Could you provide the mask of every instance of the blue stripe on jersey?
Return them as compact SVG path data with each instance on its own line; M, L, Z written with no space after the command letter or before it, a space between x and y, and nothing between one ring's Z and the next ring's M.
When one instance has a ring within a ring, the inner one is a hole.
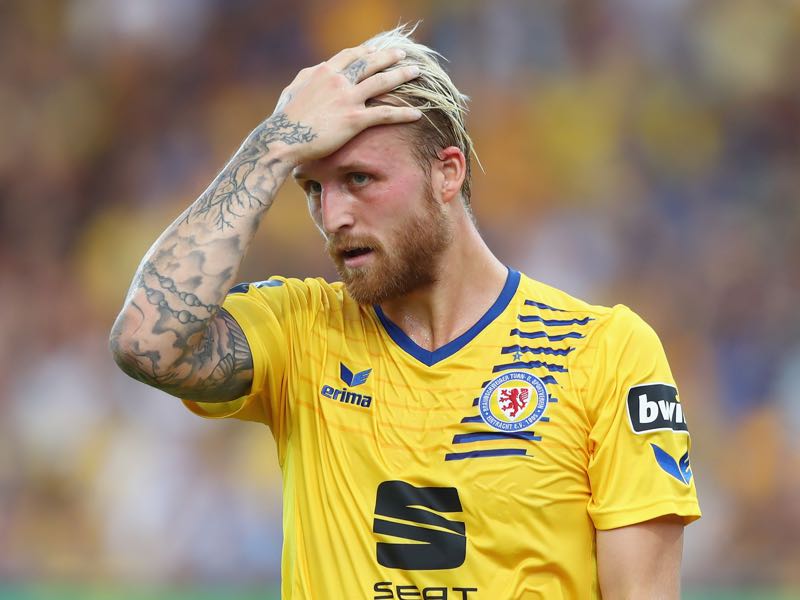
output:
M517 315L520 322L540 322L546 326L585 325L594 319L590 317L586 317L582 319L568 319L564 320L550 319L545 319L537 315Z
M522 338L530 339L545 338L549 341L561 341L570 338L584 338L583 334L576 332L568 332L563 334L553 335L549 335L545 332L538 331L536 332L526 332L515 328L508 334L512 336L516 335Z
M526 362L521 361L498 365L493 368L493 372L498 372L513 369L523 369L546 368L549 372L565 373L569 371L564 366L546 363L539 361L532 361ZM548 376L539 379L546 383L556 383L556 380L552 376ZM553 380L548 382L548 378Z
M264 281L249 283L240 283L232 287L228 292L228 294L241 293L247 293L251 284L257 288L266 287L278 287L283 285L283 281L270 279Z
M239 283L229 289L228 294L243 293L247 293L250 285L249 283Z
M476 415L478 416L471 416L463 418L462 417L461 423L476 423L483 422L483 419L481 415Z
M535 354L556 355L564 357L576 349L573 347L569 347L565 349L558 349L547 347L535 347L515 345L513 346L503 347L500 354L509 354L519 352L523 353L528 352Z
M554 311L559 312L565 312L563 309L555 308L549 305L539 302L532 300L525 300L524 304L529 306L533 306L541 309Z
M488 450L481 450L459 453L449 453L444 456L446 461L467 459L471 458L492 457L518 455L527 455L527 451L524 449L492 449Z
M497 299L484 315L467 331L457 338L434 351L430 351L421 347L405 334L403 330L386 317L379 305L374 305L373 307L378 318L392 340L403 350L427 366L432 366L454 354L468 344L505 310L516 292L520 281L520 273L508 267L508 275L504 286Z
M454 444L493 440L514 439L534 441L541 441L541 436L536 435L532 432L476 432L474 433L458 434L453 437Z

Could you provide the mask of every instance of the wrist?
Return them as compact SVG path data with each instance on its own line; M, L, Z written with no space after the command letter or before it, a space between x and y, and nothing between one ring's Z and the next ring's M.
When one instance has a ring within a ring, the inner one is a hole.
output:
M304 149L307 153L308 144L318 136L311 127L297 121L290 120L284 112L277 111L257 126L248 137L248 143L252 144L258 153L260 159L273 163L276 159L286 166L287 172L304 161Z

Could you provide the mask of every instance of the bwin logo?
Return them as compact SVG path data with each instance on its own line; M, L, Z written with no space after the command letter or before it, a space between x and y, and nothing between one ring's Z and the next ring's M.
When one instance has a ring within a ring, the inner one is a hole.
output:
M373 397L350 391L347 386L340 389L327 385L323 385L320 392L323 397L329 398L344 403L357 405L363 408L370 408ZM368 369L363 371L354 373L346 366L340 362L340 378L348 387L355 387L366 383L372 369Z
M638 434L653 431L670 430L680 433L688 433L688 429L681 404L677 398L677 390L673 385L658 383L640 385L630 388L627 400L628 413L631 426L634 432Z

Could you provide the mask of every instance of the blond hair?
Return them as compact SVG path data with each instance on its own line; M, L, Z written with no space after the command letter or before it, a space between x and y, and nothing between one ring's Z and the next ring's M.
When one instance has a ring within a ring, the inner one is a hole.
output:
M396 48L405 51L407 56L387 70L408 66L418 66L420 73L418 77L397 87L386 96L402 104L422 109L424 118L414 124L417 140L413 147L415 155L423 168L430 173L430 160L439 156L439 151L450 146L458 147L463 153L466 161L466 174L461 190L466 206L470 207L471 185L471 154L480 163L465 125L465 119L469 98L458 90L440 64L440 60L446 60L442 55L428 47L417 42L411 37L419 23L412 26L403 24L391 30L379 33L363 44L377 49Z

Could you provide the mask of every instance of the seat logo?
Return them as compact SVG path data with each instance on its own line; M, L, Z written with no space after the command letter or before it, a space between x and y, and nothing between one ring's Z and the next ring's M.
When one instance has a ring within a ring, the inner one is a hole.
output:
M376 542L377 562L386 568L409 570L426 570L453 569L459 567L464 563L466 555L466 530L464 521L448 519L437 513L463 513L457 489L452 487L417 487L403 481L384 481L378 486L377 491L373 532L380 535L402 540L407 543Z

